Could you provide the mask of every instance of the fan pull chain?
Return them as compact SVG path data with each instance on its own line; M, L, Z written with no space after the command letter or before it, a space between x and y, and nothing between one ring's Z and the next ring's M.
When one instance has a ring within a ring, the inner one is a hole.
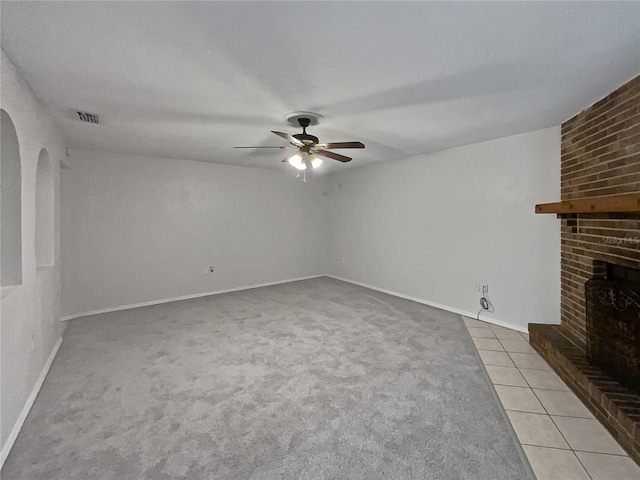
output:
M303 173L303 182L306 183L306 170L304 170Z

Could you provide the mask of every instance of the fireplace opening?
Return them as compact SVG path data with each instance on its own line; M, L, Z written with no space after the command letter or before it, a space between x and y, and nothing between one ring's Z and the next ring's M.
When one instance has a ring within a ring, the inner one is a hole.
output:
M599 367L619 382L640 394L640 270L608 263L605 268L606 276L589 279L585 284L587 323L587 356L591 364Z
M608 280L617 281L625 283L635 283L636 287L640 286L640 270L638 270L610 263L606 263L605 267L606 269L606 279Z

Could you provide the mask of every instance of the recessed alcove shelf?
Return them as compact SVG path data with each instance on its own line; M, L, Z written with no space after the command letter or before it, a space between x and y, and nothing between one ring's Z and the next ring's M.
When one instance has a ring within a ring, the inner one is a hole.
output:
M596 213L620 213L624 212L631 213L640 213L640 193L629 194L606 196L562 201L553 203L537 204L534 209L537 214L573 214Z

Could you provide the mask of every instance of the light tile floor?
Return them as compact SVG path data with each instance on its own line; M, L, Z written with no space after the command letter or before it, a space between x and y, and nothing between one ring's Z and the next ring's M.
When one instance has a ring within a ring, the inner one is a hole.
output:
M596 419L546 362L529 344L528 334L468 318L463 318L481 358L538 480L640 480L640 468L626 453L604 427Z

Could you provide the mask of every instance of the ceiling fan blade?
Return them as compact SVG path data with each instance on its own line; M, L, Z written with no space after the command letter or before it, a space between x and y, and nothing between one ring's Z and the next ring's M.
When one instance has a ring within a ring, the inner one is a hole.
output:
M324 149L342 149L361 148L365 148L365 144L355 141L357 142L335 142L318 145L320 147Z
M232 147L235 149L250 149L267 148L286 149L292 149L295 147L277 146L246 146L244 147Z
M335 153L330 151L322 150L315 150L314 152L315 154L336 160L346 163L352 160L352 158Z
M292 144L296 146L300 147L304 146L304 143L295 138L291 135L287 133L274 131L270 131L273 133L287 140Z

